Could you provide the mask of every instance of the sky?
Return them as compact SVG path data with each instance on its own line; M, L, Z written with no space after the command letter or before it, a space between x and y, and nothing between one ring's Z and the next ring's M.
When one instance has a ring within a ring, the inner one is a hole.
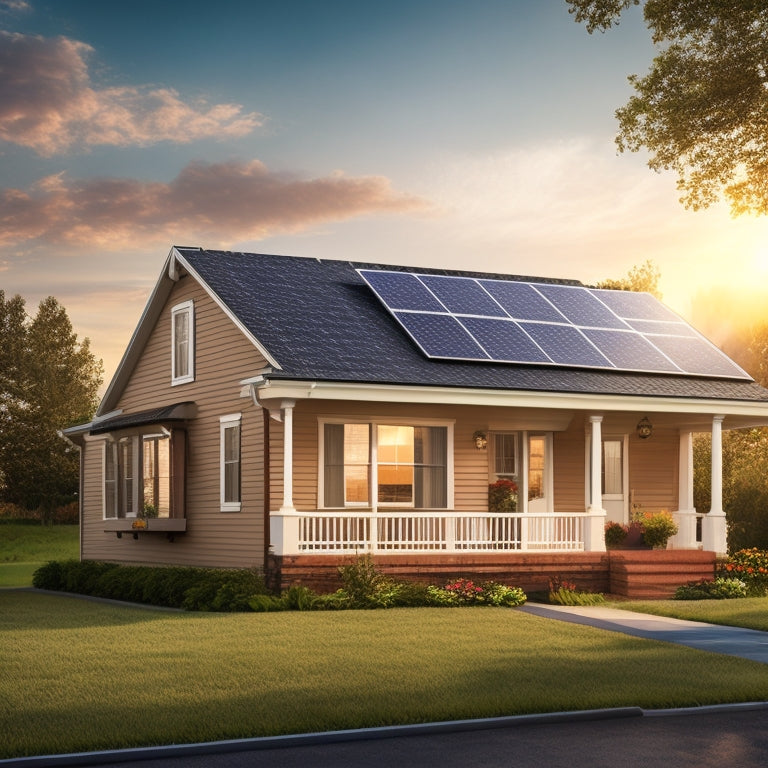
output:
M80 339L87 336L110 381L172 245L577 279L588 283L619 277L650 258L660 270L663 301L718 342L723 322L722 296L733 297L724 314L750 312L766 298L760 286L768 280L768 223L764 217L731 217L726 204L693 213L680 205L673 173L651 173L643 154L617 153L615 112L632 94L627 75L645 74L655 53L639 9L632 9L610 33L589 35L569 14L565 0L390 0L386 3L334 0L103 1L99 0L0 0L0 290L25 297L30 315L49 294L63 303ZM719 320L703 316L702 307L717 305Z

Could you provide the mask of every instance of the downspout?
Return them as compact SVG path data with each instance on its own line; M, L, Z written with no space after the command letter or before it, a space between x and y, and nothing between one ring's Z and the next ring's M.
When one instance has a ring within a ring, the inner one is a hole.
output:
M270 536L270 520L271 498L270 492L271 486L271 474L270 465L271 461L270 446L270 417L267 409L262 408L263 420L263 443L264 447L263 456L264 465L263 470L263 490L264 508L263 512L264 522L264 555L263 560L265 572L268 564L271 545Z

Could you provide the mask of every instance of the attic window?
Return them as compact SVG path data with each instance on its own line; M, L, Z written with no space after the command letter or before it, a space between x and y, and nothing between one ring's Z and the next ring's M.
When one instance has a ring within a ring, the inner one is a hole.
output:
M194 364L195 351L194 338L195 334L194 311L194 304L191 300L175 306L171 309L172 327L172 386L191 382L195 379Z

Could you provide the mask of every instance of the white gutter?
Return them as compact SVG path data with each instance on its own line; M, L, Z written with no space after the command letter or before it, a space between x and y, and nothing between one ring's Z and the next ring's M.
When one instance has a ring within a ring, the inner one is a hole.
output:
M550 392L401 385L392 385L270 379L259 376L240 382L252 387L259 402L276 399L293 399L336 400L378 402L395 402L446 405L470 405L509 408L566 409L595 412L648 411L655 413L684 414L699 416L729 415L746 421L738 426L768 425L768 402L759 402L709 399Z

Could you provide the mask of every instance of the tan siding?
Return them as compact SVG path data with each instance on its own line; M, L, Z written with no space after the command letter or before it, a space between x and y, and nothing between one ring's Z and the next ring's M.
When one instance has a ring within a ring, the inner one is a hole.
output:
M176 536L173 544L160 534L144 533L135 541L129 533L118 540L114 533L104 533L102 524L101 449L89 441L85 471L84 558L131 562L240 567L261 566L264 558L263 413L250 399L240 397L240 381L255 374L264 364L263 358L216 304L191 277L183 277L174 289L121 396L118 407L129 413L182 401L195 401L198 414L188 427L187 468L187 532ZM242 507L239 513L220 512L219 487L219 416L242 412ZM195 302L195 382L171 387L171 307L191 299Z
M554 512L576 512L585 510L586 454L586 441L583 420L575 418L566 432L557 432L553 434Z
M630 435L629 456L629 485L632 503L639 505L645 510L656 511L663 509L675 511L678 507L679 444L679 433L674 430L655 428L651 439L641 440L635 435Z

